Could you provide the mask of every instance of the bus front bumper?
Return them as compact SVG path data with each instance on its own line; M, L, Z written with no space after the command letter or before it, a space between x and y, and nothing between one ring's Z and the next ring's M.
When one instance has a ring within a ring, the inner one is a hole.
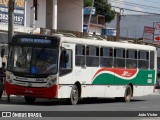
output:
M9 82L5 81L5 86L6 94L9 95L17 95L28 96L32 96L38 98L49 98L47 99L57 98L58 89L58 85L53 85L52 87L46 88L32 88L19 86L10 84Z

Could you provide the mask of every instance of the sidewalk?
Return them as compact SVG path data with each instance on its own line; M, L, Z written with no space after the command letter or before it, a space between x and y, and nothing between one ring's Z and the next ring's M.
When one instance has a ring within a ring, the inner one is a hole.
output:
M160 95L160 89L155 89L155 93L154 91L153 95Z

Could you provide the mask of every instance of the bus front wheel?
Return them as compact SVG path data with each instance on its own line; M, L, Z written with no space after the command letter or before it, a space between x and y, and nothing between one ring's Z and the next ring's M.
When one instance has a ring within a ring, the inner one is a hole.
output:
M68 100L69 104L74 105L76 105L79 99L78 91L78 87L75 85L74 84L71 91L70 98Z
M26 96L24 97L26 102L26 103L31 104L35 102L36 98L34 97Z

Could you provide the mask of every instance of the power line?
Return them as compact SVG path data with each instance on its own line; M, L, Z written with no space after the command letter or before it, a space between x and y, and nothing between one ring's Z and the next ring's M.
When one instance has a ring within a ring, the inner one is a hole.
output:
M126 10L131 11L142 13L150 14L155 15L160 15L160 14L156 13L148 12L136 10L124 8L111 5L113 6L111 7L122 9Z
M146 2L156 3L160 3L160 2L157 2L157 0L156 1L148 0L142 0Z
M160 2L157 2L157 0L156 1L148 0L144 0L142 1L153 3L160 3Z
M136 6L148 8L156 10L154 9L160 9L160 7L149 6L147 5L134 3L130 2L126 2L118 0L113 0L115 1L111 0L111 2L118 3L120 3L131 6Z
M136 12L143 13L156 15L160 15L160 14L151 12L140 11L131 9L123 8L111 5L111 7L122 9ZM74 3L77 1L72 0L72 3L78 6L83 6L77 3ZM160 9L160 7L156 7L144 5L144 6L149 7ZM151 3L151 0L147 0L145 1L150 1ZM116 0L113 2L118 1L120 0ZM107 14L110 15L112 13ZM127 2L130 3L132 2ZM141 4L136 4L139 5ZM113 0L111 0L111 1L112 1ZM73 1L74 1L74 2L73 3ZM133 4L134 4L134 3L133 2Z

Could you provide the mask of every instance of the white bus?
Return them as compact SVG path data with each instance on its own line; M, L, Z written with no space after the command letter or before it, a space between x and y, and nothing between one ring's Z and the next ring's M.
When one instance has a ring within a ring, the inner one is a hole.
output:
M75 105L80 98L105 98L114 97L119 100L123 100L129 102L133 96L140 96L147 95L153 93L154 85L156 80L157 64L157 55L156 48L151 46L145 45L140 45L129 43L113 42L101 40L97 40L82 38L69 37L65 37L62 35L55 35L51 36L45 35L30 35L15 35L12 39L11 43L9 43L9 49L7 69L7 75L5 84L6 90L7 95L23 95L27 103L32 103L38 98L43 98L52 99L56 98L61 99L67 99L71 104Z

